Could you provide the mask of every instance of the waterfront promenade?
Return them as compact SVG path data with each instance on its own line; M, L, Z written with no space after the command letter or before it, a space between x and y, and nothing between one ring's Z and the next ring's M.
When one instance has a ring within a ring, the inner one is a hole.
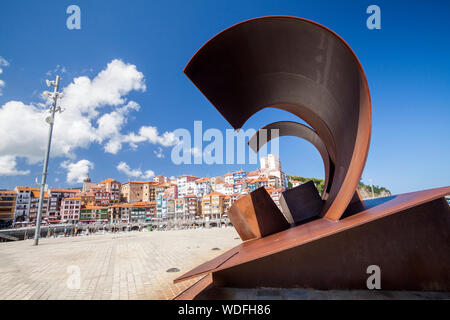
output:
M172 280L203 262L223 253L241 242L233 227L227 228L196 229L169 231L140 232L136 231L116 233L97 234L81 237L53 238L42 238L38 247L33 246L33 240L0 243L0 299L130 299L171 299L198 279L174 285ZM80 270L80 288L71 288L73 284L74 270ZM165 272L172 268L178 268L180 272Z

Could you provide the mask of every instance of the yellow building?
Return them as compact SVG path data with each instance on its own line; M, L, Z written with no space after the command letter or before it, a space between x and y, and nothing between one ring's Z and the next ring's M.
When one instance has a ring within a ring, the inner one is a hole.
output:
M16 191L12 190L0 190L0 224L8 222L13 220L14 219L14 215L16 199L16 195L17 195Z
M224 213L224 200L226 196L224 194L217 192L213 192L208 194L207 194L202 197L202 215L206 215L211 217L212 218L220 218Z

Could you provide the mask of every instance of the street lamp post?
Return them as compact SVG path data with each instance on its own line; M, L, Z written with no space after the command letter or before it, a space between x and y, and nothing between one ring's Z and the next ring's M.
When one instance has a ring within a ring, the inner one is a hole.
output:
M44 191L46 183L48 163L50 151L51 142L54 120L56 110L57 111L61 112L61 108L57 106L57 100L62 97L62 93L58 92L59 88L60 77L56 75L56 81L47 81L47 86L53 86L54 90L52 93L46 91L42 94L49 96L53 101L49 110L52 115L45 119L49 126L49 130L48 139L43 169L41 182L40 195L36 225L34 240L34 245L37 246L39 242L40 230L42 215L44 195Z

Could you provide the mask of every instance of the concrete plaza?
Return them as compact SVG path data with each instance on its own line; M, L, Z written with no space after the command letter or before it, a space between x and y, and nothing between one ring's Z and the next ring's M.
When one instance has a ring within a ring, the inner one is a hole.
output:
M35 247L32 240L0 243L0 300L9 299L171 299L197 280L195 279L174 285L172 280L201 263L217 256L241 242L233 227L220 228L168 231L140 232L135 231L113 234L98 234L80 237L41 239L39 246ZM74 288L73 281L74 270L79 270L80 277L79 288ZM178 268L180 272L165 272L172 268Z

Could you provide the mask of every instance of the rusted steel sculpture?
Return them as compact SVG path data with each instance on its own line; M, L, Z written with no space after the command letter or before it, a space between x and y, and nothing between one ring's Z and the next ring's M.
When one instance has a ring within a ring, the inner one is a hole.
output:
M288 229L290 225L279 209L273 201L270 196L264 188L260 188L238 199L228 212L228 216L231 222L236 229L242 240L246 240L264 237L282 230Z
M185 73L198 88L235 129L240 129L251 116L266 107L283 109L301 118L307 125L294 122L275 122L261 129L278 128L281 136L290 135L306 139L318 149L324 162L326 182L322 199L317 197L312 208L318 212L308 215L299 211L296 222L293 214L284 221L273 205L257 205L257 198L262 197L265 202L269 201L259 189L235 202L228 213L231 220L244 242L215 259L199 266L175 280L177 282L203 275L208 275L177 298L214 297L214 287L256 287L338 289L366 289L367 267L374 264L380 266L382 273L382 288L394 290L450 290L450 209L444 198L450 191L450 187L446 187L382 198L362 201L357 190L369 149L371 129L371 100L366 77L357 57L345 41L332 31L317 23L296 17L274 16L254 19L236 25L218 34L204 45L188 63ZM291 214L314 189L287 190L283 195ZM265 142L257 135L249 142L256 152Z
M329 157L328 151L320 138L314 130L303 124L291 121L280 121L265 126L256 132L255 135L250 138L249 145L256 154L264 145L264 144L270 141L274 138L271 134L273 129L277 129L278 133L277 137L286 136L293 136L302 138L313 144L319 152L322 158L325 170L325 181L323 193L323 199L326 199L329 191L330 174L333 175L335 166Z

